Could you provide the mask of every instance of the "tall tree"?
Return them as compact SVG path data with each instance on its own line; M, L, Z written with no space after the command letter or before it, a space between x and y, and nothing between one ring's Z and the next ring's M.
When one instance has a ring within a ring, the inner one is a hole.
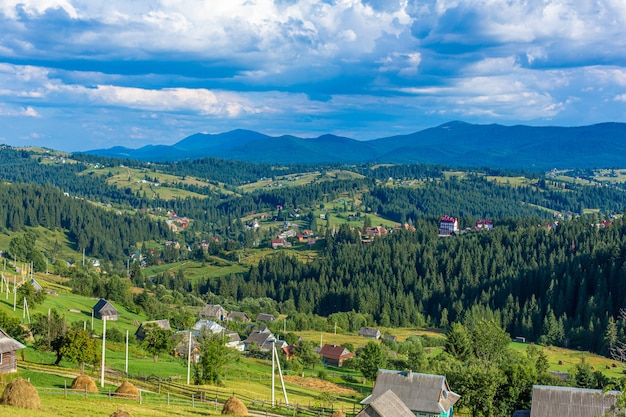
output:
M200 360L195 366L195 380L196 384L219 384L224 376L226 366L232 358L236 351L232 350L225 346L222 335L206 335L203 339L200 348Z
M357 368L366 379L371 380L375 379L379 369L384 368L387 362L387 358L381 345L372 341L370 341L361 349L357 351Z
M172 349L174 341L172 337L172 331L167 329L163 329L153 322L143 326L145 337L141 343L141 347L154 356L153 359L156 364L159 354L168 352Z
M66 359L77 363L81 372L81 374L84 373L84 367L85 363L94 364L98 362L100 355L97 343L91 336L89 331L81 329L69 329L66 334L60 348L60 354Z

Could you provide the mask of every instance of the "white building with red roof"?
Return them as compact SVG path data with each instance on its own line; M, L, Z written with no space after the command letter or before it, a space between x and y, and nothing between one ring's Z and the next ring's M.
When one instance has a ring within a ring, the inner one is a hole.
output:
M447 236L458 233L459 231L458 219L447 215L441 217L440 221L439 230L439 234Z

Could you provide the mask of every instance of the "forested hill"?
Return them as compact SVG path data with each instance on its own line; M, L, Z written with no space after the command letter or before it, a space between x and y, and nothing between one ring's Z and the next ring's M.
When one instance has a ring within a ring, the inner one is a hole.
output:
M250 131L238 130L215 135L207 134L195 134L169 146L148 146L138 149L119 147L90 151L86 153L105 156L129 158L147 161L171 161L209 157L255 162L290 164L313 163L400 163L443 164L451 166L504 168L543 171L555 168L608 168L619 167L623 162L621 156L626 150L626 123L607 123L578 127L544 127L488 125L477 125L460 122L452 122L410 134L364 141L326 134L316 138L300 138L292 136L273 137Z
M620 221L606 227L591 226L588 218L564 222L551 230L530 221L454 238L439 238L429 223L417 222L417 232L396 233L366 245L356 244L358 238L343 228L334 236L328 235L325 253L313 262L304 263L287 254L264 259L246 275L209 283L209 290L226 297L269 297L283 303L292 303L295 310L303 313L312 312L323 315L352 310L369 315L382 326L423 326L446 327L449 323L480 317L496 318L513 336L524 336L529 340L606 353L609 346L625 329L618 326L615 320L626 299L626 225Z
M492 169L462 170L430 165L365 164L273 165L208 159L159 164L84 155L74 158L47 150L22 150L0 147L0 239L9 251L26 261L41 261L43 252L51 260L58 243L46 235L60 236L70 248L67 253L76 259L83 250L90 259L105 261L104 268L125 276L131 257L141 260L130 266L130 284L153 291L162 304L183 303L186 295L231 304L258 297L272 297L283 314L312 313L331 315L354 311L368 317L368 324L446 327L449 323L473 316L496 317L513 336L604 352L613 340L626 340L626 329L618 314L626 299L626 229L624 225L626 170L574 170L532 174ZM73 290L89 296L102 296L95 289L106 277L88 268L82 271L90 280L72 280ZM442 214L457 217L461 228L457 236L440 237L437 228ZM31 242L36 234L37 250L15 253L22 246L8 242ZM368 226L381 226L387 236L368 237ZM476 221L490 219L494 230L475 230ZM285 233L286 247L270 250L278 235ZM144 302L129 295L124 302L130 305ZM296 236L308 229L311 240ZM158 265L159 272L143 273Z

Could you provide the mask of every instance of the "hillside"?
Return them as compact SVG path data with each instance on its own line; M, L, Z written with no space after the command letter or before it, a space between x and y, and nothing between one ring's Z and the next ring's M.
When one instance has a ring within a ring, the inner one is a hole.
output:
M618 168L622 162L619 155L626 150L626 123L608 123L577 127L547 127L488 125L479 125L460 122L452 122L410 134L363 141L326 134L316 138L301 138L293 136L272 137L251 131L237 130L216 135L194 134L170 146L147 146L139 149L117 148L91 150L88 154L137 159L147 161L171 161L212 157L244 161L288 164L333 162L338 163L364 163L368 162L438 164L467 167L485 167L542 171L554 168Z

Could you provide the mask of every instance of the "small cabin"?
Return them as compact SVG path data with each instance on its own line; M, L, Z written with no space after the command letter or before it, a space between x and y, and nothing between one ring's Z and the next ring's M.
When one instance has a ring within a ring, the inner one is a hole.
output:
M2 329L0 329L0 374L17 372L17 350L25 348L23 344L12 338Z

